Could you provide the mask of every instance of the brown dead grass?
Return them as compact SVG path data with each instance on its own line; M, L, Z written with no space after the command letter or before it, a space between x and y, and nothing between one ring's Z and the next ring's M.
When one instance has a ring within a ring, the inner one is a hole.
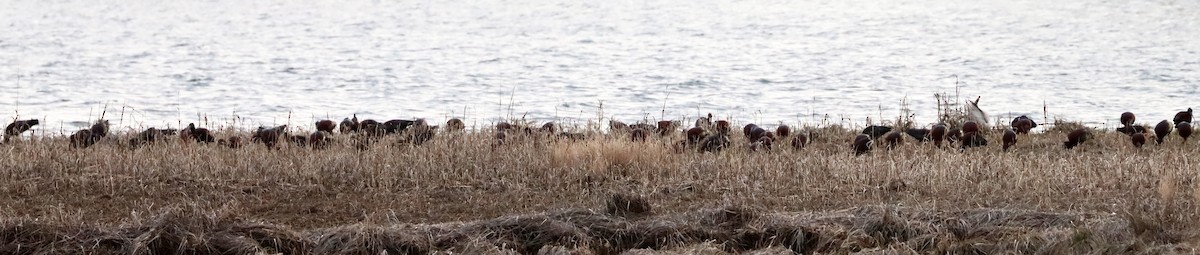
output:
M1196 142L1183 143L1175 136L1166 143L1135 150L1125 135L1101 132L1076 150L1061 149L1066 134L1055 130L1021 137L1012 151L1004 154L997 145L962 152L909 141L891 152L881 148L856 158L848 146L852 133L839 128L810 129L812 144L799 151L781 145L769 152L750 152L740 134L733 134L734 146L719 153L673 152L671 146L680 136L633 143L624 137L599 137L577 142L519 135L496 147L489 133L440 134L421 146L398 144L392 136L358 151L347 136L337 134L332 148L317 151L288 145L277 151L258 145L235 149L173 141L132 149L109 138L88 149L69 149L65 138L50 136L1 146L0 165L0 254L242 254L251 253L316 254L511 253L534 254L695 254L816 252L821 253L1125 253L1193 253L1197 240L1200 187L1195 159L1200 153ZM999 132L990 132L988 140L999 141Z

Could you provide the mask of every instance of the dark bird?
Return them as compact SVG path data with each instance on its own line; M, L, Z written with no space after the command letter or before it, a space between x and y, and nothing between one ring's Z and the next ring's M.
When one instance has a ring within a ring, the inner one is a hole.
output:
M1122 126L1127 127L1132 126L1134 122L1135 124L1136 118L1136 116L1131 112L1125 112L1120 115L1120 122Z
M10 141L14 137L20 136L20 134L31 129L33 125L34 126L39 124L39 119L31 119L27 120L18 120L11 123L6 126L4 136L4 141L6 142Z
M856 136L852 144L856 156L864 154L870 152L871 148L873 142L870 135L865 134L861 134Z
M538 130L547 134L555 134L557 131L557 126L552 122L547 122Z
M713 127L713 113L708 113L708 117L701 117L696 119L696 123L695 128L712 129Z
M331 120L322 120L315 123L316 129L319 131L323 131L333 133L336 128L337 124L335 123Z
M988 142L982 133L976 131L971 132L963 132L961 137L961 141L960 149L964 150L968 148L986 146Z
M1131 140L1133 145L1137 148L1141 148L1146 142L1146 137L1144 133L1140 133L1131 134Z
M339 128L339 132L344 133L348 133L357 132L359 129L359 122L355 113L352 118L345 118L340 124Z
M772 148L772 144L774 140L772 137L768 137L764 136L755 142L750 145L750 150L753 151L761 151L759 150L770 151Z
M109 122L106 120L99 120L88 129L78 131L70 137L71 147L74 148L86 148L92 146L102 138L107 136L109 131Z
M889 151L890 150L900 145L903 141L903 134L899 132L892 132L887 134L884 138L885 142L887 142L888 146Z
M751 123L744 126L742 132L743 130L743 134L748 140L750 137L751 132L754 128L758 128L759 127L755 124Z
M945 124L937 124L930 130L930 135L935 145L940 148L944 140L946 140L947 128Z
M100 138L106 137L109 133L109 125L110 125L108 120L100 120L91 126L90 130L93 136Z
M210 143L214 142L215 138L208 129L204 128L196 128L194 123L189 123L188 127L184 129L179 132L180 138L184 141Z
M769 132L762 128L758 126L755 126L751 128L751 130L746 135L749 141L751 142L755 142L759 140L761 138L767 136Z
M1069 133L1067 137L1068 139L1064 144L1064 148L1069 149L1076 147L1087 141L1091 137L1091 133L1085 128L1079 128Z
M1011 146L1015 145L1017 141L1017 134L1014 130L1010 129L1009 129L1004 132L1002 139L1003 141L1003 148L1002 146L1003 151L1007 152Z
M867 134L873 139L877 139L881 137L889 132L893 129L890 127L884 126L872 125L872 126L865 127L861 134Z
M695 144L703 140L706 135L705 130L701 127L694 127L689 129L685 132L687 144Z
M1157 144L1162 144L1165 138L1171 133L1172 127L1170 121L1164 120L1157 124L1154 130L1155 132L1155 136Z
M775 134L780 138L785 138L789 136L791 131L790 127L786 125L779 125L776 129Z
M264 144L269 148L274 149L279 141L280 137L286 136L286 131L287 125L282 125L272 128L260 127L254 132L251 138L251 142L260 142Z
M677 131L678 125L673 121L668 120L658 121L656 132L661 136L667 136Z
M506 132L509 130L515 129L513 128L515 127L511 124L506 122L500 122L494 125L497 132Z
M657 130L656 126L645 123L639 123L628 126L631 129L643 129L647 131L652 132Z
M376 135L376 136L385 134L385 129L382 123L372 119L366 119L358 123L358 131L370 135Z
M1144 133L1146 130L1146 128L1140 125L1133 125L1131 126L1123 126L1116 129L1117 132L1129 135L1131 135L1135 133Z
M159 129L151 127L137 134L138 135L130 140L130 145L137 146L154 143L160 141L164 140L168 137L176 134L178 130L172 129Z
M417 119L412 126L408 128L404 135L402 141L416 145L420 145L432 139L434 136L438 127L429 125L424 119Z
M973 121L968 121L963 124L961 129L963 133L969 133L967 132L975 133L979 133L981 132L980 127L980 125Z
M446 124L448 131L460 131L465 129L465 123L460 119L456 118L452 118L446 122Z
M1019 134L1029 134L1030 130L1037 127L1037 124L1030 118L1024 115L1017 117L1012 121L1011 125L1015 132Z
M806 146L808 142L808 138L805 134L801 133L799 133L794 136L791 140L791 144L794 149L801 149Z
M731 132L731 126L729 122L724 120L720 120L716 122L715 128L718 134L719 133L723 133L727 134Z
M717 152L729 146L730 142L728 135L719 133L715 134L708 135L705 139L701 141L699 150L702 152Z
M177 134L178 130L174 129L159 129L151 127L139 133L138 138L144 141L149 142L154 142L163 140L169 136L173 136Z
M630 131L629 127L626 123L619 121L614 120L610 120L609 123L609 131L610 133L615 132L625 132Z
M1174 124L1178 125L1179 123L1186 122L1192 122L1193 115L1193 111L1192 108L1188 108L1186 111L1182 111L1177 113L1174 118L1173 120Z
M1193 129L1191 124L1189 123L1191 122L1182 122L1178 124L1177 124L1175 129L1179 135L1179 136L1183 138L1184 142L1189 138L1192 133Z
M729 121L721 120L716 122L716 132L705 137L700 143L699 151L704 152L717 152L729 146L730 142L728 135L731 130Z
M70 146L73 148L87 148L93 145L99 138L93 134L90 129L84 129L78 131L70 136Z
M646 141L648 136L650 132L646 129L642 128L634 128L630 133L630 135L631 141L640 142Z
M904 132L919 142L923 142L928 141L932 138L929 135L931 131L929 129L925 129L909 128Z
M946 140L949 142L955 142L960 141L962 136L962 132L957 128L953 128L949 129L946 135Z
M409 128L415 124L415 120L410 120L394 119L382 123L382 128L385 134L394 134L401 133Z

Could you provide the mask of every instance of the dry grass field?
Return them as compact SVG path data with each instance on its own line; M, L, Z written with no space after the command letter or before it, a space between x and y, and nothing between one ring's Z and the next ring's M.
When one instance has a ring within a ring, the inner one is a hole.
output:
M0 254L724 254L853 253L886 254L1147 254L1198 253L1200 226L1200 144L1173 136L1163 144L1134 148L1125 134L1096 130L1093 139L1070 151L1063 148L1066 132L1044 129L1021 137L1010 153L1000 151L1001 131L987 131L989 146L961 152L910 139L897 149L876 148L863 156L855 156L849 144L856 131L828 127L814 130L811 145L798 150L778 141L772 151L749 151L739 129L733 133L733 147L716 153L676 152L670 148L682 135L637 142L597 133L582 141L511 134L502 145L495 142L493 131L441 132L424 145L397 144L391 136L365 150L356 149L347 135L337 134L335 146L321 151L287 144L273 151L258 143L234 150L214 144L187 144L174 140L134 149L110 137L87 149L71 149L65 137L34 137L0 146Z

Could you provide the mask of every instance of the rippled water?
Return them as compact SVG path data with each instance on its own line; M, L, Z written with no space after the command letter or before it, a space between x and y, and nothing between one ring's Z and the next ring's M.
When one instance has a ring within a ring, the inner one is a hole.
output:
M4 0L0 20L0 117L44 118L43 133L58 133L96 117L106 104L108 118L124 126L178 126L206 114L213 125L227 125L237 115L239 128L270 124L342 118L356 112L360 117L381 119L423 117L439 122L454 116L483 126L505 116L573 123L603 115L624 120L692 117L709 111L724 118L762 123L810 123L828 116L833 121L862 123L867 116L894 118L904 98L922 122L931 122L936 116L934 92L955 93L955 81L960 80L960 99L982 96L981 107L993 115L1028 114L1041 119L1045 102L1050 117L1112 124L1122 111L1134 111L1148 124L1187 107L1199 107L1200 86L1200 1L1135 0L1131 1L862 1L858 0L776 1L253 1L42 1Z

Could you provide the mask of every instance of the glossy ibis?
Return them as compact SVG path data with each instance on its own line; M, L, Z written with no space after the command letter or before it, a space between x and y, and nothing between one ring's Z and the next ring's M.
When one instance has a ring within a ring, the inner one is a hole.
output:
M452 118L446 122L446 124L448 131L460 131L465 130L465 123L460 119L456 118Z
M17 120L12 123L8 124L5 129L4 138L5 142L11 141L12 137L18 137L22 133L29 130L34 126L39 124L39 119L29 119L27 120Z
M330 120L320 120L322 121L317 121L315 124L317 130L319 131L323 131L332 133L337 128L337 124L334 121Z
M855 152L856 156L864 154L870 152L871 148L873 142L870 135L864 134L858 134L854 139L852 146Z
M791 130L789 126L785 125L779 125L776 129L775 133L778 137L779 138L785 138L789 136L791 132Z
M937 124L930 130L930 135L935 145L940 148L942 145L943 141L945 141L947 137L946 136L948 132L946 124Z
M1029 134L1030 130L1037 127L1037 124L1030 118L1024 115L1017 117L1011 122L1011 126L1017 134Z
M1147 140L1145 135L1146 134L1138 132L1140 133L1135 133L1131 135L1131 141L1133 145L1137 148L1141 148L1146 142Z
M1181 123L1177 124L1175 128L1180 137L1182 137L1184 143L1189 138L1193 131L1192 125L1188 122L1179 122Z
M1064 148L1071 149L1080 145L1085 142L1091 137L1091 133L1085 128L1079 128L1067 134L1067 140L1064 144Z
M890 132L891 132L892 128L887 126L871 125L863 129L862 134L867 134L873 139L877 139Z
M888 149L890 150L900 145L903 141L903 134L899 132L891 132L884 136L884 140L888 145Z
M1167 121L1168 120L1163 120L1157 124L1154 130L1155 132L1155 136L1157 144L1162 144L1165 138L1170 134L1172 129L1171 122Z
M1186 111L1182 111L1177 113L1173 119L1173 123L1176 125L1183 122L1192 122L1193 115L1193 111L1192 108L1188 108Z
M1014 130L1010 129L1007 129L1003 135L1002 140L1003 140L1002 149L1005 153L1006 152L1010 149L1009 148L1016 144L1017 140L1017 134Z

